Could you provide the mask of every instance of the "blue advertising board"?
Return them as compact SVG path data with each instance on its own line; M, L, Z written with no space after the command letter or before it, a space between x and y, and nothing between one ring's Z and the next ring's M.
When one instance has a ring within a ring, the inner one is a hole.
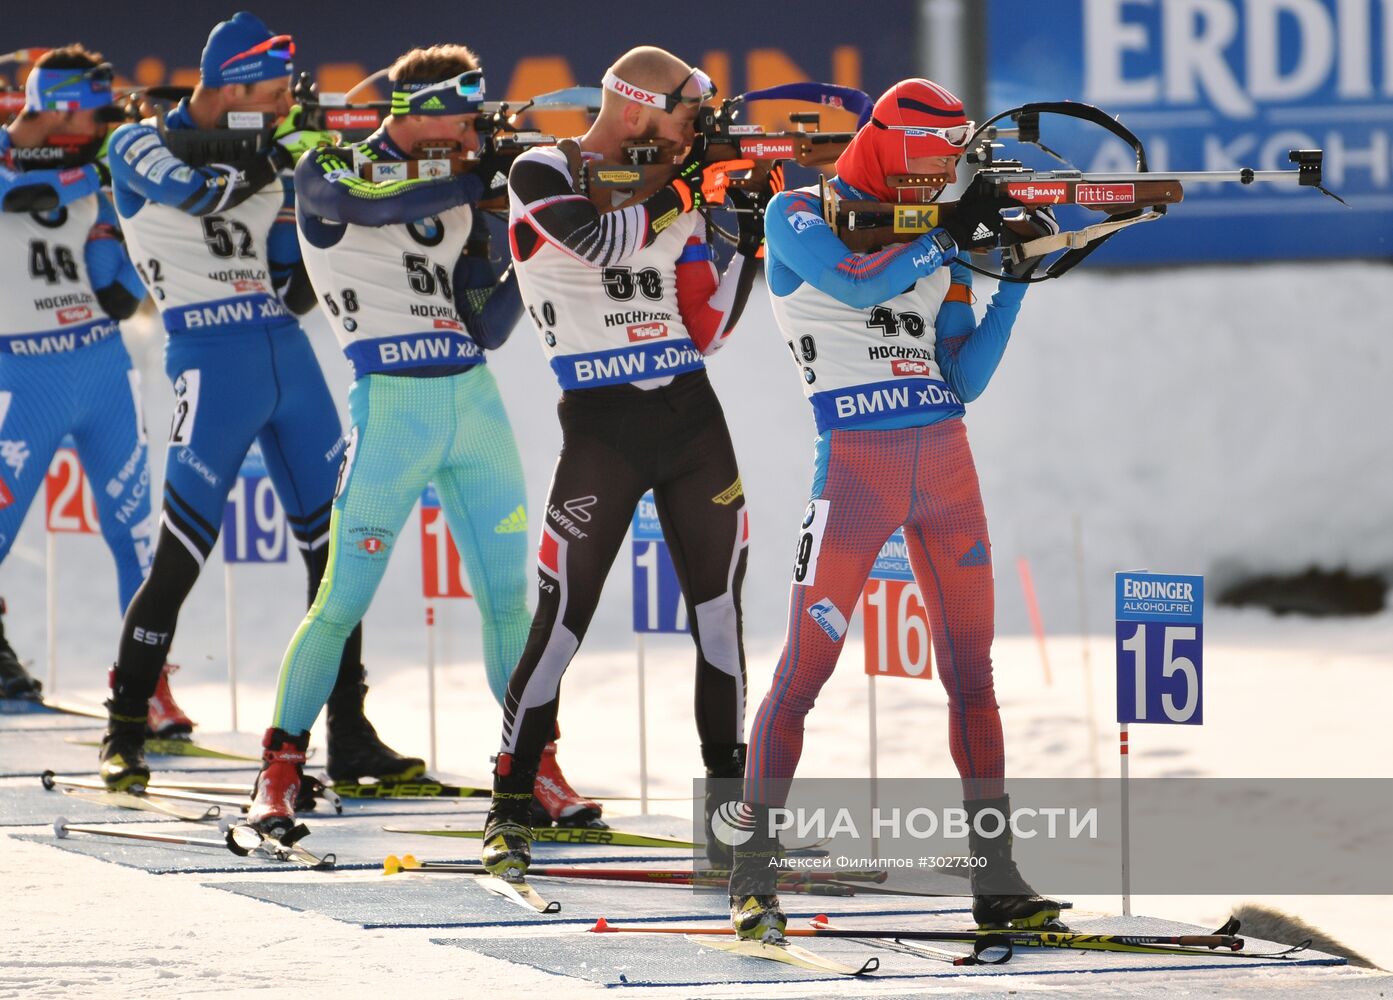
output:
M1117 722L1202 725L1203 576L1118 572L1116 578Z
M1289 149L1324 148L1325 185L1349 201L1348 208L1312 189L1260 184L1186 183L1183 203L1172 207L1163 220L1115 237L1089 261L1141 264L1205 261L1393 256L1393 5L1374 0L1065 0L1047 4L989 0L986 72L989 109L978 109L977 118L1028 102L1070 100L1093 104L1116 116L1143 140L1153 170L1285 169ZM1125 146L1099 129L1077 129L1041 138L1084 171L1132 170L1135 165ZM1030 165L1050 170L1060 165L1042 156Z
M652 491L643 496L636 507L632 523L633 593L633 629L639 633L690 633L685 603L667 543L663 536Z
M873 580L889 580L915 582L909 560L904 531L900 526L883 545L873 565L869 578Z
M254 443L245 458L225 506L222 531L224 561L229 563L248 562L283 562L287 559L288 535L284 514L268 474L260 447Z

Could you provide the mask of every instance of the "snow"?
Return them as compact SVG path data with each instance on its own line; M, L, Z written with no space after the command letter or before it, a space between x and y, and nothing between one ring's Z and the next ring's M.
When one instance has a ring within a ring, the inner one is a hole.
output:
M1390 269L1370 263L1082 272L1031 291L1000 372L967 417L992 532L1000 626L994 654L1012 776L1115 775L1111 619L1113 571L1133 567L1206 574L1213 589L1242 571L1296 572L1309 566L1393 573L1393 462L1389 461L1393 348L1385 334ZM287 988L308 996L330 993L328 970L356 994L393 989L405 981L423 999L491 988L515 996L583 994L600 988L430 944L430 931L369 931L198 887L199 878L153 876L0 836L1 996L229 994ZM1318 621L1209 607L1206 621L1205 726L1133 728L1133 775L1391 777L1385 714L1393 679L1393 614ZM751 700L763 697L782 638L791 550L811 474L813 422L762 295L755 297L735 339L711 364L741 463L754 531L744 599ZM576 786L632 794L638 782L635 672L627 563L622 558L564 688L562 758ZM371 714L390 743L423 753L427 714L419 553L408 544L398 552L365 626ZM114 575L96 538L57 537L61 695L100 701L118 630ZM486 692L473 605L438 605L440 768L482 781L497 740L498 709ZM282 650L298 620L303 571L295 564L236 567L241 729L264 726ZM649 762L654 794L684 794L700 767L690 705L690 642L662 636L647 642ZM553 382L533 332L524 326L493 363L523 452L531 511L540 510L558 445ZM229 726L221 568L215 556L182 613L173 658L186 668L175 681L181 701L209 731ZM879 770L883 776L951 775L940 686L879 681ZM801 776L865 775L868 764L865 690L858 628L810 720ZM37 509L0 572L11 642L44 673L44 539ZM1389 967L1393 964L1393 910L1387 897L1302 897L1272 900ZM152 439L160 439L172 396L149 323L126 331L144 377ZM1136 898L1133 911L1213 925L1240 899L1172 896ZM1029 559L1046 626L1053 685L1046 686L1014 566ZM319 320L310 329L340 402L349 376ZM1073 527L1081 525L1087 583L1080 606ZM1149 977L1112 986L1145 995L1176 984ZM1085 695L1083 620L1087 621L1094 734ZM1078 899L1079 906L1116 912L1117 898ZM1020 993L1059 992L1064 985L1025 981ZM784 987L769 994L807 997L820 989ZM846 991L886 994L891 986L846 985ZM1318 996L1318 975L1297 992Z

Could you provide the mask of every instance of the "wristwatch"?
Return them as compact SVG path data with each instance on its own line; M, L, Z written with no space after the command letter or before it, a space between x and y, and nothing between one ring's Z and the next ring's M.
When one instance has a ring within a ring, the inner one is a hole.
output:
M956 243L946 230L942 228L936 228L929 234L932 241L942 253L947 254L956 250Z

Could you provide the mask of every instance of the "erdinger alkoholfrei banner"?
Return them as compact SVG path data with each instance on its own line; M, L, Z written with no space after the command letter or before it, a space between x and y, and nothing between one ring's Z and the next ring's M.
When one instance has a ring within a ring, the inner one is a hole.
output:
M1164 220L1117 236L1090 261L1123 264L1393 256L1393 7L1381 0L1067 0L1046 4L993 0L988 3L987 90L992 113L1029 101L1079 100L1104 108L1144 140L1152 170L1289 169L1289 149L1324 148L1324 184L1350 202L1348 208L1307 188L1228 184L1186 184L1184 203L1172 207ZM1098 128L1070 127L1043 139L1085 172L1135 169L1129 150ZM1038 166L1060 167L1046 158Z

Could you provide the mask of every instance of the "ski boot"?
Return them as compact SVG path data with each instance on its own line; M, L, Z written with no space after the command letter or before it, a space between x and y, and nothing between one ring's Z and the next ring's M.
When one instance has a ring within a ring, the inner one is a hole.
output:
M296 828L295 812L298 807L309 738L308 731L293 737L280 729L272 728L266 731L263 740L263 766L255 782L252 804L245 821L265 836L282 840Z
M557 762L557 745L554 740L545 746L539 765L533 792L532 817L534 825L544 826L604 828L605 824L601 821L602 807L595 801L584 798L569 785Z
M973 896L972 916L982 930L1013 928L1067 931L1067 926L1060 922L1060 902L1041 896L1025 881L1012 857L1012 838L1009 832L1010 803L1007 794L993 799L968 800L964 802L970 821L969 841L971 856L986 863L970 867L970 879ZM989 809L998 810L1009 824L998 837L985 837L977 829L978 814Z
M729 889L731 921L735 932L740 938L759 941L777 941L783 939L787 920L776 892L778 876L777 859L783 854L777 837L770 833L768 805L757 803L732 802L718 812L721 819L729 817L731 822L719 822L713 831L715 839L731 842L732 863Z
M169 686L169 676L180 669L177 665L167 662L163 666L154 692L149 701L147 724L147 735L152 738L189 740L195 724L175 702Z
M532 789L536 781L536 775L515 767L511 754L500 753L496 760L493 795L483 834L481 864L496 876L516 880L524 877L530 865L532 832L528 823L532 808Z
M42 697L42 684L30 675L20 661L6 638L2 621L0 621L0 698L40 701ZM0 597L0 616L4 615L7 610L4 600Z
M737 809L742 792L746 758L746 744L714 744L701 746L706 772L704 811L705 850L710 867L717 869L730 869L732 862L732 848L713 832L713 819L720 811L724 817L723 822L729 822L734 816L733 810Z
M100 754L99 777L110 791L127 791L133 788L144 788L150 780L150 770L144 759L147 713L144 703L125 704L113 697L105 703L109 714L107 731L102 740Z
M404 756L386 745L364 713L364 702L368 688L365 682L360 681L341 691L337 685L327 704L327 772L331 782L353 784L369 778L383 783L407 782L421 778L425 773L425 761L419 758Z

